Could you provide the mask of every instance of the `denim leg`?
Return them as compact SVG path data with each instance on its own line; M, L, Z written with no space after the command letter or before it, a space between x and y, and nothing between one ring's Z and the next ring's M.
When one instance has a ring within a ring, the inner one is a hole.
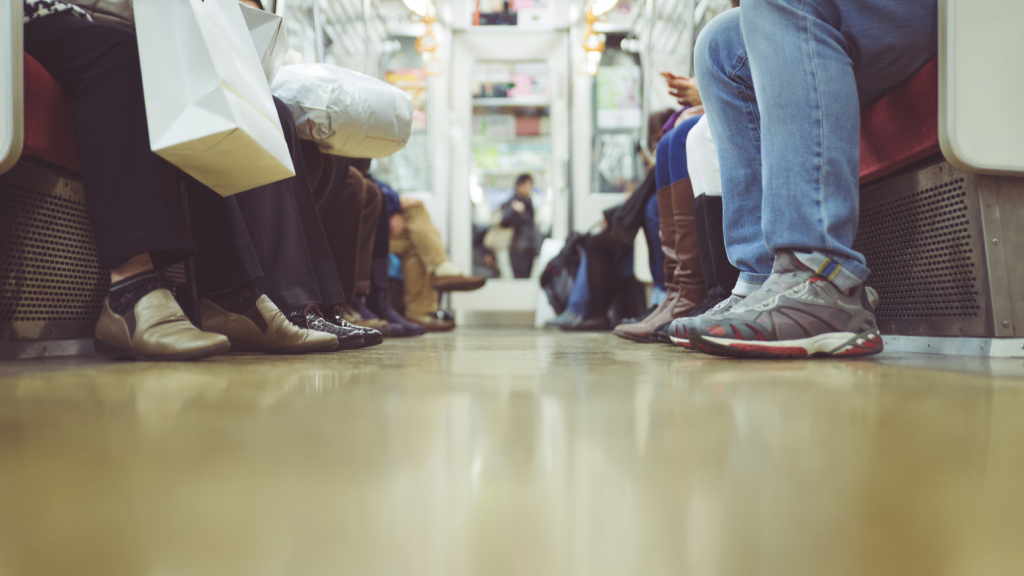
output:
M587 267L587 258L585 254L581 257L581 259L578 271L574 281L573 288L566 307L580 316L585 316L587 309L587 305L590 297Z
M664 263L665 257L664 253L661 249L660 230L660 219L656 195L652 195L645 208L644 230L648 248L650 269L655 290L664 291L665 287Z
M774 258L766 245L762 224L762 160L760 114L740 22L740 8L723 13L708 24L698 38L695 50L695 66L697 79L713 139L717 144L722 183L724 214L723 219L725 242L729 260L741 271L735 292L745 295L752 292L764 282L770 274Z
M655 151L656 161L655 166L656 186L658 190L662 189L671 184L669 164L670 166L669 155L669 134L675 131L673 129L663 135Z

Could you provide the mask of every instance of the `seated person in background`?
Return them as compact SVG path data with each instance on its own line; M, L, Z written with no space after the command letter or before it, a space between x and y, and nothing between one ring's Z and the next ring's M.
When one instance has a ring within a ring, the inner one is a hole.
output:
M515 230L509 252L514 278L530 278L534 259L538 251L538 235L535 223L534 208L531 196L533 188L533 180L531 174L521 174L516 180L514 192L511 198L501 206L501 219L500 226Z
M339 347L338 337L290 325L276 305L251 285L262 276L250 246L204 242L202 234L193 241L182 204L177 180L184 176L150 150L137 45L133 31L92 22L86 12L59 2L38 3L30 0L25 3L24 48L59 82L69 98L81 164L86 199L95 234L100 265L111 270L110 292L96 326L97 352L105 356L165 360L201 358L226 351L231 344L225 335L197 329L190 323L154 269L187 259L197 247L223 265L207 274L207 293L216 301L256 314L273 335L258 342L275 351L292 352L325 351ZM190 204L206 199L238 212L230 198L222 199L209 190L190 193ZM229 293L212 294L211 285L226 287Z
M445 331L455 328L454 321L438 316L438 292L470 291L482 288L487 278L480 276L466 276L451 261L446 252L440 232L433 223L421 201L399 195L383 182L374 181L384 194L389 213L390 251L401 259L404 282L405 318L431 331Z
M614 261L631 262L632 246L638 231L642 226L648 247L649 259L655 291L654 298L658 298L658 289L664 290L664 256L660 234L656 177L653 164L644 157L648 172L644 182L632 192L627 193L625 204L606 211L601 232L585 241L586 250L591 249L591 242L595 243L594 248L596 261L593 265L584 253L572 290L566 310L545 325L569 330L608 330L607 310L622 280L633 274L633 267L624 265L615 268ZM655 150L662 137L662 125L675 115L670 111L666 110L650 115L648 149ZM591 309L590 275L595 277L600 284L595 293L597 302ZM624 325L641 321L659 306L655 306L638 318L623 320ZM606 242L605 236L616 239L617 243Z
M683 323L683 336L702 351L740 357L844 356L874 354L882 349L872 301L876 295L864 284L869 272L863 255L852 248L859 217L859 108L873 102L906 80L937 53L937 0L907 0L895 3L884 0L745 0L742 5L715 18L699 36L695 51L695 65L711 132L717 145L723 183L725 241L729 256L742 272L733 293L743 299Z
M580 266L567 309L573 317L570 321L561 321L561 316L547 325L566 331L604 331L612 329L607 315L622 283L633 275L633 249L631 243L626 243L614 233L610 221L614 221L616 212L623 210L621 204L606 211L601 233L589 235L585 242L585 255L581 260ZM654 187L653 181L641 185L633 194L642 193L644 186Z

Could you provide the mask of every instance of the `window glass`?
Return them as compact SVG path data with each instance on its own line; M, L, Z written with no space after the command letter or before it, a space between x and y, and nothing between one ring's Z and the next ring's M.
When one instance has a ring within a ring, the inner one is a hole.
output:
M644 178L643 163L636 149L642 134L641 69L634 56L619 49L623 34L609 34L593 86L593 132L592 193L620 193L633 191Z

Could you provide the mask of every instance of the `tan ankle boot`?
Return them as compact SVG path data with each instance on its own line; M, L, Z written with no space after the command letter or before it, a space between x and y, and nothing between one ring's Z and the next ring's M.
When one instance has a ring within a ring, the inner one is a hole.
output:
M227 311L205 298L200 300L200 307L204 329L227 336L235 347L241 350L249 350L277 354L289 354L331 351L339 347L339 339L333 334L301 328L290 322L279 308L265 295L261 295L254 306L245 314L238 314Z
M226 352L231 347L228 339L222 335L196 328L183 313L170 291L161 288L143 296L127 314L120 316L112 311L106 299L95 329L96 353L108 359L127 358L143 360L193 360Z

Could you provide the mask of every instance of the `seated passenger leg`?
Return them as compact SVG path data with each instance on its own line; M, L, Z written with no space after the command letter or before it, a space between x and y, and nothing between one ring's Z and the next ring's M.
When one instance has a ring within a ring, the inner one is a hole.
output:
M174 168L150 151L137 43L133 32L111 26L94 23L65 12L36 19L24 27L24 49L56 79L69 98L88 212L93 226L100 266L111 270L112 285L96 327L96 351L110 358L135 358L151 360L198 359L228 350L229 342L221 335L197 330L186 317L169 291L164 288L153 268L179 262L194 252Z

